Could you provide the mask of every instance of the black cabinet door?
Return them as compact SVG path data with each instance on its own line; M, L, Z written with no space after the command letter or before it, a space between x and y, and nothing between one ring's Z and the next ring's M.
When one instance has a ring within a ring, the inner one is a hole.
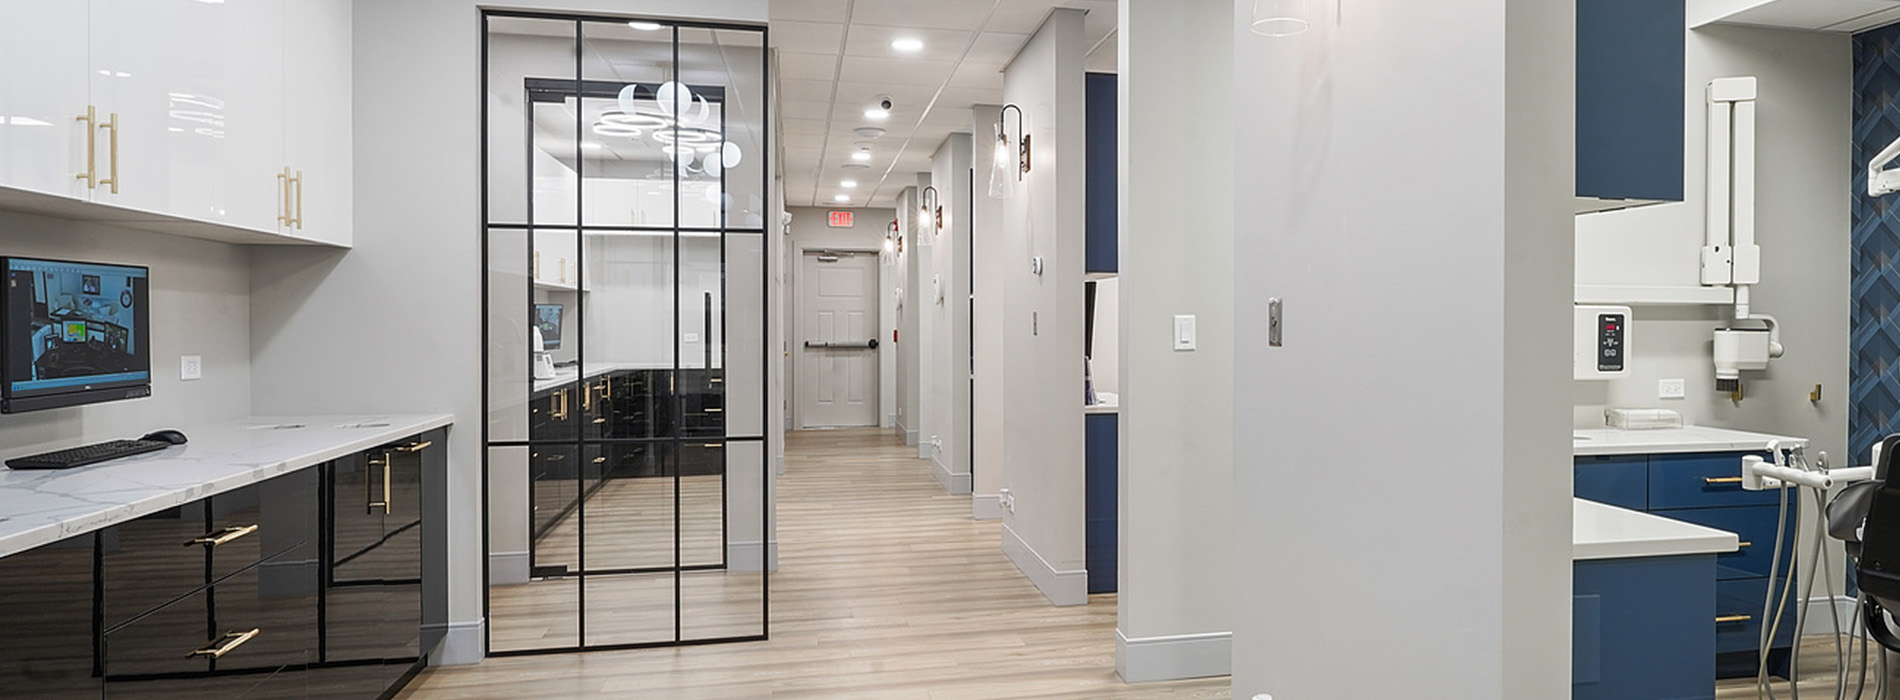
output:
M312 697L376 697L397 683L422 655L420 637L424 619L422 574L424 459L427 451L447 448L419 439L390 445L335 464L329 497L332 535L326 557L323 669L309 681Z
M100 696L100 681L94 676L93 535L85 535L0 559L0 618L6 629L0 636L0 696L13 700L59 700Z

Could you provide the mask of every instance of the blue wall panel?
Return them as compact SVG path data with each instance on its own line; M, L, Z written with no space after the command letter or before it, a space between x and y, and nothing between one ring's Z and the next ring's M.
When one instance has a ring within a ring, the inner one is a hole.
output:
M1118 218L1117 75L1091 73L1086 75L1086 129L1085 222L1086 236L1085 271L1092 273L1112 273L1118 271Z
M1685 2L1681 0L1577 0L1576 152L1576 194L1591 197L1680 201L1683 196L1684 101L1683 97Z
M1108 593L1117 591L1118 509L1118 416L1114 414L1088 414L1085 419L1085 553L1089 593Z
M1877 199L1866 196L1865 165L1870 157L1900 135L1900 107L1894 100L1900 94L1900 26L1890 26L1854 36L1853 142L1851 161L1853 170L1852 227L1849 447L1858 462L1883 436L1900 431L1900 349L1900 323L1893 316L1900 307L1900 277L1894 269L1900 257L1900 215L1896 214L1897 194Z

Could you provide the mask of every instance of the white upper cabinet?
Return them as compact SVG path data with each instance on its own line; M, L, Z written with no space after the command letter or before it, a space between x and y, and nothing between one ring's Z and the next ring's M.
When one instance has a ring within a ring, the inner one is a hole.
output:
M84 171L83 148L88 126L75 118L84 115L89 104L88 7L86 2L43 2L24 0L0 0L0 35L0 186L61 197L86 198L87 184L75 176Z
M0 0L0 157L0 207L239 243L280 243L349 246L351 241L350 72L350 1L341 0Z
M346 246L352 244L352 187L351 4L348 0L290 0L287 4L283 46L284 64L284 160L295 178L289 202L293 223L287 233L302 238Z
M1900 20L1900 0L1689 0L1687 6L1689 27L1694 28L1713 23L1733 24L1840 33L1853 33L1886 25Z

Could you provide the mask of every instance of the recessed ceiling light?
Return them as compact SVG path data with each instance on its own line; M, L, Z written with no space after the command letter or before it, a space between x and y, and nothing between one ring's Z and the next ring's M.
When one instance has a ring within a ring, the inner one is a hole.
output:
M868 164L860 162L849 162L851 163L846 163L841 166L842 169L853 170L866 170L870 167Z
M642 31L656 31L664 29L664 25L652 22L638 21L627 22L630 28Z
M863 114L868 119L875 121L881 121L887 119L890 115L889 111L880 107L870 107L865 110Z
M920 51L925 47L921 40L914 38L900 38L893 41L891 45L893 49L901 52L910 53L914 53Z
M851 154L851 160L859 162L868 162L871 158L871 153L867 150L861 150Z
M850 196L843 194L838 194L833 197L835 202L844 203L848 203L850 200Z
M871 126L855 128L854 132L862 138L873 139L879 138L883 136L887 133L885 129Z
M848 180L841 180L840 186L846 189L855 189L858 185L856 180Z

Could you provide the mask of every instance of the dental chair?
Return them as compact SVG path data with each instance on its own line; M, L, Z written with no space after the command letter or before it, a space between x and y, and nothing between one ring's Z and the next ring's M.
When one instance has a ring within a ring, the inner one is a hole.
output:
M1883 439L1874 479L1847 487L1828 504L1827 513L1829 536L1844 541L1847 555L1856 568L1856 582L1864 599L1862 619L1870 636L1888 650L1900 652L1900 633L1896 633L1891 615L1900 609L1900 469L1893 468L1896 458L1900 458L1900 434Z

